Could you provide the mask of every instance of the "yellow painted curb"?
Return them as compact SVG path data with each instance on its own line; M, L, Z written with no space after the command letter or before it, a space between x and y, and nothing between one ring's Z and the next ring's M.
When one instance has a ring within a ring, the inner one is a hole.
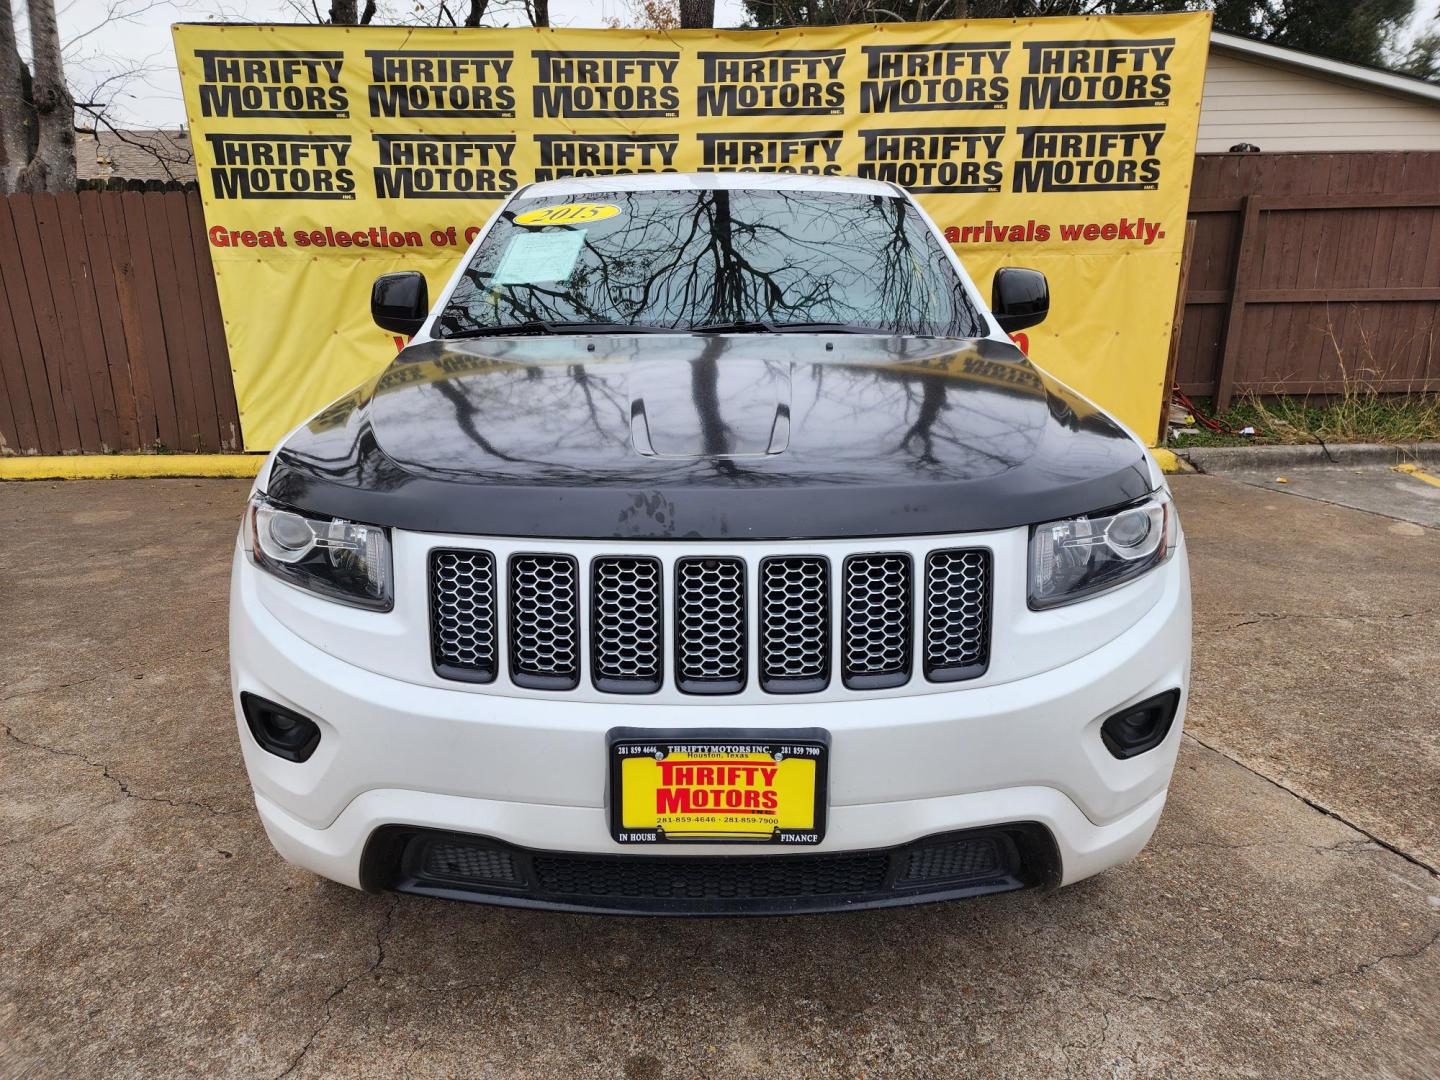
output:
M1431 486L1440 487L1440 477L1430 473L1411 463L1403 463L1392 466L1392 470L1401 473L1406 474Z
M163 455L132 454L122 455L13 456L0 458L0 480L65 480L131 478L254 478L264 460L264 454Z
M1172 451L1161 448L1151 448L1150 452L1163 472L1168 474L1189 472L1194 470L1189 463L1180 458Z

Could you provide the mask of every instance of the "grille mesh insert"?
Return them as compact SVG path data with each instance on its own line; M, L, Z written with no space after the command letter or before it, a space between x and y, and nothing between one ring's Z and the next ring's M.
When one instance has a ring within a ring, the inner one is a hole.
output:
M651 692L660 688L663 656L661 567L658 559L633 557L601 557L592 564L593 585L592 608L592 672L597 688L619 692Z
M992 836L976 836L914 848L907 855L905 870L899 880L901 884L992 876L1003 872L1005 866L997 841Z
M844 566L843 637L842 671L845 685L853 689L869 689L900 685L908 681L911 664L911 564L908 556L901 554L866 554L848 557Z
M773 692L813 692L824 688L829 679L829 595L828 564L824 558L812 556L784 556L764 559L761 564L760 674L762 687Z
M569 689L577 685L579 676L579 596L577 563L572 557L562 555L528 554L513 556L510 561L509 589L511 678L519 685L547 689Z
M576 897L631 899L753 899L865 894L883 889L889 864L884 854L826 856L741 858L637 858L611 859L537 855L532 863L539 890Z
M684 558L675 563L677 681L681 690L692 693L735 693L743 689L746 677L744 563L736 558Z
M497 665L497 622L495 565L493 557L485 551L434 551L431 557L432 594L431 615L432 658L437 670L451 677L473 681L490 681L495 678Z
M423 872L426 877L467 881L520 884L521 880L509 851L460 841L437 839L427 843L423 859Z
M926 677L936 681L954 681L977 677L985 672L988 663L990 628L990 552L979 549L933 551L926 559L926 595L924 659Z

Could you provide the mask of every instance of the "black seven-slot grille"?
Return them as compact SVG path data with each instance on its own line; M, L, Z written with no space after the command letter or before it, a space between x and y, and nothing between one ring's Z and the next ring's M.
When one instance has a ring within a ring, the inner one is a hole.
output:
M589 608L587 669L596 689L612 693L652 693L663 686L666 648L665 618L673 618L674 682L683 693L734 694L745 688L753 632L761 689L771 693L813 693L827 688L836 662L843 685L852 690L879 689L907 684L917 663L932 683L978 678L988 668L991 631L991 553L983 548L956 548L928 552L919 579L909 554L888 552L852 554L841 565L833 603L839 605L838 643L833 641L831 562L821 555L770 556L757 560L757 613L753 629L748 616L746 561L735 556L676 559L669 583L660 559L648 556L600 556L590 560L584 595L580 564L569 554L519 553L508 558L503 627L496 561L488 551L436 550L430 556L431 644L435 669L442 677L475 682L496 679L502 634L508 647L509 677L518 686L549 690L572 690L581 682L581 603ZM665 589L674 597L667 612ZM920 641L916 643L917 602Z

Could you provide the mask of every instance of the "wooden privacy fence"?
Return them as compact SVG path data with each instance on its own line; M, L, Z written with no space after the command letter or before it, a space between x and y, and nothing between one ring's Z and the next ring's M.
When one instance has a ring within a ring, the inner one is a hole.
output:
M1392 392L1440 389L1440 152L1308 154L1219 154L1197 156L1189 213L1195 224L1176 378L1185 393L1215 396L1217 409L1226 409L1235 394L1340 394L1357 387Z
M85 191L63 194L13 195L0 198L0 452L53 453L159 448L187 451L240 449L239 420L198 191Z

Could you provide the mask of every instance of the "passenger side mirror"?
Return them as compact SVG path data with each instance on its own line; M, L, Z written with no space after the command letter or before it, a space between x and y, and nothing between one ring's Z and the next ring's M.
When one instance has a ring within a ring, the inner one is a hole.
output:
M1003 267L996 272L993 280L991 309L1000 327L1008 333L1013 333L1043 322L1048 313L1049 299L1048 283L1044 275L1036 270L1014 267Z
M428 286L424 275L412 270L379 275L372 284L371 311L374 322L385 330L412 337L425 322L429 311Z

